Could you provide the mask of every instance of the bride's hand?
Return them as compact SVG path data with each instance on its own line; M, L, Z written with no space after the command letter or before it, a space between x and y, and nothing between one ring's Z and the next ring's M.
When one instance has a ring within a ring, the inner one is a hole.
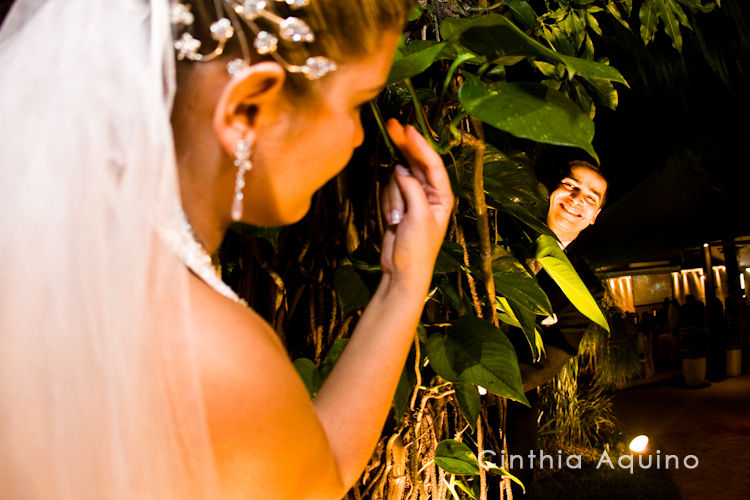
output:
M394 144L399 148L411 168L411 172L399 164L384 191L382 207L388 226L384 236L381 264L384 273L402 284L424 288L428 287L435 261L443 240L454 202L449 179L442 160L417 130L410 126L403 126L392 118L387 124L387 130Z

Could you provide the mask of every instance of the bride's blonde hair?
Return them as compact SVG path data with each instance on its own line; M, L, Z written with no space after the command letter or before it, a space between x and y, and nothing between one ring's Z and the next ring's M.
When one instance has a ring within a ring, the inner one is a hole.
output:
M308 56L324 56L338 63L343 63L376 52L381 42L382 33L387 30L400 30L417 0L363 0L355 2L348 0L313 0L303 9L291 9L283 2L268 1L267 8L283 18L292 15L305 21L315 34L315 41L308 43L295 43L280 41L279 53L292 64L302 64ZM217 18L215 0L182 0L189 6L195 18L193 32L205 48L216 44L211 37L210 26ZM287 90L302 94L310 89L310 81L299 75L292 75L286 81ZM243 55L237 36L227 46L227 59ZM255 34L247 25L240 22L234 25L243 30L243 36L252 44ZM271 56L260 56L250 49L253 60L267 59ZM187 67L191 66L191 61L184 61L182 65Z

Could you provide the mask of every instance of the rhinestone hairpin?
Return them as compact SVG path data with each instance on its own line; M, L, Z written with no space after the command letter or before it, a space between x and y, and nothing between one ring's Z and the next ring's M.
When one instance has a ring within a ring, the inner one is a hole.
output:
M228 12L232 18L244 20L254 33L253 47L259 55L270 55L291 73L300 73L310 80L318 80L338 67L335 62L323 56L311 56L301 65L291 64L278 54L279 39L294 43L307 43L315 41L315 35L311 28L303 20L293 16L282 18L267 8L270 2L285 3L292 9L300 9L308 6L311 0L222 0L217 3L218 10L217 15L218 19L210 27L211 36L217 43L216 47L211 53L200 53L201 43L187 31L194 23L194 16L190 11L190 7L177 0L172 0L172 24L179 30L185 30L174 44L178 60L187 59L193 61L209 61L221 56L227 43L238 31L244 51L246 45L241 30L236 30L231 20L223 15ZM238 59L229 63L227 67L230 74L235 76L248 67L249 54L245 53L245 59ZM263 19L278 29L278 35L261 29L255 21L259 19Z

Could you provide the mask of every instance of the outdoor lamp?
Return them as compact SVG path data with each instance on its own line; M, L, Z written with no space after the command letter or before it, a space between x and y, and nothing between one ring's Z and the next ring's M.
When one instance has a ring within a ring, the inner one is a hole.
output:
M640 435L632 439L629 445L630 450L635 453L643 453L647 448L649 442L649 438L645 435Z

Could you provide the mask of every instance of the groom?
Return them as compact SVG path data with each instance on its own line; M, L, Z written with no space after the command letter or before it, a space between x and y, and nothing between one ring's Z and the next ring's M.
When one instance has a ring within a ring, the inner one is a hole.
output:
M578 351L578 346L589 323L588 319L575 308L538 262L532 261L531 266L537 277L538 282L549 298L554 315L543 320L539 326L544 343L545 354L541 360L534 362L523 332L519 329L512 329L508 334L516 349L524 388L531 407L507 400L506 429L508 455L524 456L523 467L515 467L508 472L518 477L528 489L533 481L534 468L528 459L529 453L537 449L538 387L551 380ZM547 218L547 225L557 237L574 267L593 296L600 297L604 292L598 279L582 261L572 244L583 230L595 223L606 197L607 183L599 168L585 161L573 161L551 195ZM499 486L492 486L488 499L498 498ZM514 498L523 496L521 488L512 482Z

